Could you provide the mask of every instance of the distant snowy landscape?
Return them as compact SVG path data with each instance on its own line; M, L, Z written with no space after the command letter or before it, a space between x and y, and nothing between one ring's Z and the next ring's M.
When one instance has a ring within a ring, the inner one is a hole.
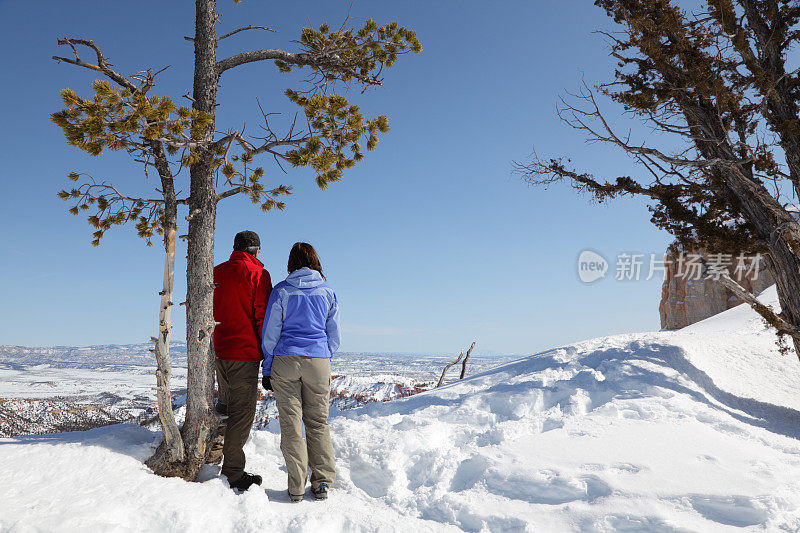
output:
M277 421L268 413L268 402L262 402L263 424L258 424L246 446L247 470L264 476L264 485L239 496L232 492L216 466L204 466L198 483L156 477L142 464L161 439L157 428L125 423L79 432L0 438L0 531L454 531L800 531L800 494L795 487L800 476L800 364L794 355L781 356L774 335L750 309L743 305L678 331L619 335L583 341L512 361L476 358L467 378L458 382L456 367L447 386L397 399L404 387L433 385L446 358L413 358L384 355L344 355L336 359L334 388L352 403L334 402L330 418L338 475L328 501L289 504ZM152 371L109 356L90 368L63 355L51 357L6 347L0 362L0 397L7 401L29 399L97 398L108 393L133 402L152 398ZM355 406L353 391L382 400ZM777 305L773 287L760 297L765 303ZM176 389L186 379L179 367L175 380Z
M106 345L84 347L62 347L32 348L0 345L0 437L34 433L88 429L113 423L124 422L147 423L157 416L155 392L155 363L150 344ZM412 394L431 387L438 381L442 368L454 357L392 354L351 354L343 353L332 359L332 400L337 407L345 409L373 401L386 401ZM186 394L186 344L178 343L173 346L173 397L179 412ZM510 358L472 356L469 361L468 372L473 375ZM273 399L260 401L257 425L277 416ZM461 365L449 371L448 380L457 379Z

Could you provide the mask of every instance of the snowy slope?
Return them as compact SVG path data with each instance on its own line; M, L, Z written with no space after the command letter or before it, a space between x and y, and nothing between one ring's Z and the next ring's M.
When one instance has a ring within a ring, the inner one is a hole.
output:
M795 488L800 472L800 406L795 384L800 381L800 364L795 357L781 357L774 344L775 339L748 308L739 307L680 331L621 335L590 340L537 354L409 398L332 413L331 424L339 476L328 502L288 503L276 420L252 434L247 446L248 468L265 476L263 487L235 496L213 466L204 467L199 484L155 477L141 463L156 443L159 434L128 424L84 432L0 439L0 530L229 531L689 531L800 531L800 494ZM761 299L774 304L775 294L772 288Z

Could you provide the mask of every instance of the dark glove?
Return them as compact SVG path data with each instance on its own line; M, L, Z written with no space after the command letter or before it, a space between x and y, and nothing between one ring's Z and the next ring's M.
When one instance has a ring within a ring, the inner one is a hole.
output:
M272 390L270 378L269 376L263 376L262 379L262 385L264 389L268 391Z

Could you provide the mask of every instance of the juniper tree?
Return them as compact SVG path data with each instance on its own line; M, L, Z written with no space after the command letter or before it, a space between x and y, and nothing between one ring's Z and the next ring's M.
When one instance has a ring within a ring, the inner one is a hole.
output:
M54 56L56 60L98 72L103 77L93 83L91 96L82 97L68 88L61 92L65 108L51 116L70 144L96 157L107 151L123 151L144 167L144 174L154 170L161 180L156 197L148 198L125 194L121 184L95 180L90 174L70 172L74 187L58 192L73 214L90 213L87 220L94 229L92 244L99 245L106 231L117 225L133 224L149 246L156 235L164 237L165 265L156 351L159 406L164 440L147 463L157 474L194 479L203 463L216 421L212 408L214 374L211 341L215 325L212 302L213 290L214 230L218 202L242 194L263 210L284 209L283 196L291 193L291 187L279 184L264 185L266 171L256 163L258 157L269 156L280 166L309 167L315 172L317 185L324 189L376 147L379 135L389 130L386 116L368 118L337 89L380 87L383 69L393 66L399 55L422 50L415 33L393 22L382 26L370 19L361 27L353 29L349 15L341 26L333 29L327 24L302 29L296 51L265 49L236 54L220 60L216 57L219 42L245 31L269 30L261 25L236 28L217 38L216 0L195 0L195 35L184 38L194 44L194 72L190 105L178 105L171 97L152 94L159 71L147 70L126 77L115 70L97 44L85 38L62 38L58 43L71 49L72 57ZM265 135L253 138L240 130L217 131L217 92L222 74L232 69L261 61L272 61L279 72L310 71L301 89L286 89L287 101L299 108L300 119L280 133L269 124L269 114L258 104ZM169 397L170 360L169 356L170 316L178 206L187 206L187 260L186 333L188 370L186 420L178 432ZM188 195L180 198L175 183L188 173ZM79 53L87 49L94 59L86 62Z
M726 275L720 281L751 305L782 337L789 335L800 355L800 226L793 206L800 192L800 76L787 68L787 54L794 49L800 35L800 7L795 0L699 0L695 12L686 11L673 0L595 0L616 23L620 31L606 34L616 66L613 81L591 88L585 84L578 93L563 99L558 112L563 121L584 133L588 141L610 144L630 155L642 167L642 176L598 177L574 168L568 155L541 159L536 153L516 168L531 184L546 185L563 180L603 201L627 194L648 199L652 223L672 233L679 244L722 253L761 252L775 275L782 313L776 313ZM598 102L598 94L621 105L629 116L664 134L660 138L678 150L643 144L616 130Z

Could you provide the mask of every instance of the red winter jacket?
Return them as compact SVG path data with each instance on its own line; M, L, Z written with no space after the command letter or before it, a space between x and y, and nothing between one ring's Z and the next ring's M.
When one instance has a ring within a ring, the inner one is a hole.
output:
M215 321L221 323L214 329L214 348L217 359L257 362L263 358L261 347L261 334L266 306L272 287L270 276L258 259L246 252L234 251L228 261L216 266L214 270L214 281L217 285L214 290L213 311Z

